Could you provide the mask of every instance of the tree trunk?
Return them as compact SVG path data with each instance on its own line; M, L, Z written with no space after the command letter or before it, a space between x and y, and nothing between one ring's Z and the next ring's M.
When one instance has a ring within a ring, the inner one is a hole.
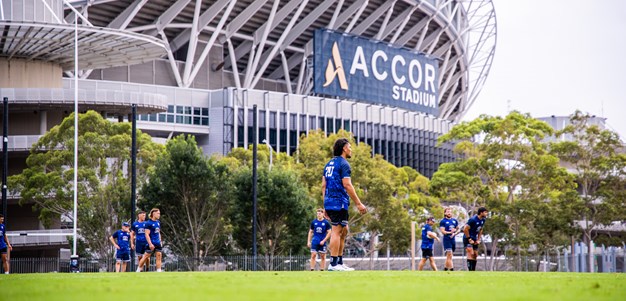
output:
M497 240L498 238L494 236L492 242L491 254L491 258L489 268L490 271L494 271L495 269L495 263L497 255Z
M587 246L588 256L587 264L588 266L588 272L592 273L595 272L594 265L594 257L595 257L592 251L591 230L589 229L585 229L585 238Z

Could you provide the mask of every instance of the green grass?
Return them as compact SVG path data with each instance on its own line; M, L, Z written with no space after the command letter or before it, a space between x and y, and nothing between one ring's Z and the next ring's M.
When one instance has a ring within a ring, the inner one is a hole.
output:
M485 300L626 300L626 274L541 273L479 272L420 272L398 271L358 271L353 272L252 272L139 273L24 274L0 275L0 300L18 301L23 300L147 300L153 301L160 300L321 300L327 299L344 300Z

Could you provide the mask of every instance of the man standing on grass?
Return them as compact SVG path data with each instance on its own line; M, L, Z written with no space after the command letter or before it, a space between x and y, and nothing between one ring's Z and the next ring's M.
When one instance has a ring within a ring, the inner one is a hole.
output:
M142 258L148 246L145 234L145 227L146 221L145 223L146 212L141 210L137 213L138 220L133 223L131 229L131 249L134 250L137 257L137 261L138 269Z
M433 217L428 217L426 224L422 228L422 242L421 246L422 252L422 258L419 263L418 268L419 271L423 271L423 267L428 259L431 267L433 271L438 271L434 260L433 253L434 240L440 241L436 233L432 231L432 225L434 225L435 221Z
M116 249L116 257L115 272L125 272L127 267L127 263L130 262L130 224L126 222L122 222L122 229L115 232L109 239Z
M440 222L440 230L444 236L443 237L443 242L444 252L446 255L446 259L444 267L444 271L453 271L453 254L455 250L455 235L459 232L458 227L458 221L452 217L452 209L453 208L449 207L444 210L444 218Z
M467 265L469 271L475 271L476 267L478 252L478 246L480 245L483 229L485 222L485 218L487 217L488 211L485 207L480 207L478 210L476 215L469 219L463 230L464 234L463 243L466 249L467 255Z
M350 271L355 270L343 264L343 253L345 245L345 240L348 233L348 210L351 197L352 198L361 214L365 214L368 210L361 202L351 182L351 167L347 160L351 157L352 152L350 143L347 139L342 138L335 141L333 148L333 158L326 164L323 172L322 185L322 192L325 210L327 215L331 221L332 227L330 246L331 260L329 271Z
M0 213L0 251L4 273L8 275L10 271L9 254L12 249L11 245L6 234L6 229L4 223L4 216Z
M141 272L144 265L148 265L152 253L155 253L156 259L156 266L157 272L162 272L161 266L162 262L162 250L160 228L160 210L157 208L152 208L149 214L150 220L146 221L145 236L146 240L148 244L149 249L146 250L144 255L141 260L137 271Z
M327 247L326 243L330 237L331 233L331 225L328 221L324 219L324 210L320 208L317 211L317 218L311 222L310 229L308 233L307 247L311 249L311 263L310 265L311 271L314 271L316 263L317 255L318 253L321 260L320 267L320 271L324 271L326 262L326 257Z

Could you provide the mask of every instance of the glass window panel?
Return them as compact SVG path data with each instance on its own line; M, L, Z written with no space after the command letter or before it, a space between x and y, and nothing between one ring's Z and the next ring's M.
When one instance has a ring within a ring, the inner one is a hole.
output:
M167 112L170 113L174 113L174 106L172 105L168 105L168 107Z
M202 108L202 115L205 116L209 116L209 112L208 108Z
M161 122L166 122L166 115L164 114L158 114L158 121Z

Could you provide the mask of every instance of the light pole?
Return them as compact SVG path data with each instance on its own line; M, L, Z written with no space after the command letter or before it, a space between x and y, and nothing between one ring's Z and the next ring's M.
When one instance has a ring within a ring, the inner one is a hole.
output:
M265 139L261 142L267 145L270 151L269 156L269 169L270 171L272 167L273 157L273 149L271 145L270 145L266 139Z

